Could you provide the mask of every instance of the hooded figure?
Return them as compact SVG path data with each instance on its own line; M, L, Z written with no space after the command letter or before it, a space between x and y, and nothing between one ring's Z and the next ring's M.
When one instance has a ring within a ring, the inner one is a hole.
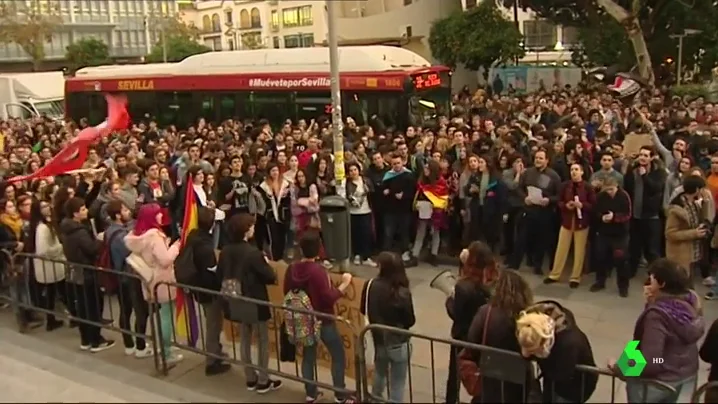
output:
M555 301L545 300L534 304L521 313L517 322L516 333L524 357L534 358L538 364L543 382L544 402L560 402L583 403L589 399L595 390L598 380L598 374L577 369L577 365L596 367L590 343L587 336L577 325L573 313Z

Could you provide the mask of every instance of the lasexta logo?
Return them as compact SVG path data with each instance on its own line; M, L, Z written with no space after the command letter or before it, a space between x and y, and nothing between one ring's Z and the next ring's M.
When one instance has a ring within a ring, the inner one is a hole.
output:
M627 377L637 377L641 375L646 366L647 362L641 351L637 349L639 344L639 340L633 340L628 343L624 349L622 354L616 363L617 367L621 370L622 374Z

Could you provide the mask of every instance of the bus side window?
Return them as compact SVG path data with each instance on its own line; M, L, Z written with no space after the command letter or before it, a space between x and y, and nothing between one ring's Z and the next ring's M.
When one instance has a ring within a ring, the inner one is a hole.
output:
M29 111L22 109L23 113L23 115L27 115L31 113L29 112L32 111L34 116L35 115L39 115L37 110L34 106L34 105L29 102L25 101L21 101L20 104L26 107ZM23 118L25 119L29 118L32 116L27 116Z

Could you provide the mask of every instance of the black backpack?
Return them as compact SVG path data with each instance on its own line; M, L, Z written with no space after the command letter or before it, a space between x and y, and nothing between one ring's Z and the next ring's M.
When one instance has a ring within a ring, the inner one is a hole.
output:
M181 285L194 286L197 280L198 271L194 261L194 249L192 245L185 245L180 251L174 262L174 266L176 282Z

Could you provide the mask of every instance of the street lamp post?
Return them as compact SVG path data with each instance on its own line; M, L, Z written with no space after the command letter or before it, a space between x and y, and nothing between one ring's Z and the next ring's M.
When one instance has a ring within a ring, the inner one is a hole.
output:
M678 50L677 73L676 84L680 86L682 79L682 68L683 46L683 41L685 37L698 34L702 32L701 30L691 29L685 29L683 33L679 34L670 35L670 37L674 39L678 39Z
M329 51L330 67L330 78L332 109L332 126L335 180L336 184L337 195L343 198L346 198L344 155L343 123L342 122L341 103L339 57L336 6L337 2L330 0L326 0L327 30L327 39ZM349 271L349 259L347 258L339 262L339 271L344 272ZM349 238L350 234L345 235Z

